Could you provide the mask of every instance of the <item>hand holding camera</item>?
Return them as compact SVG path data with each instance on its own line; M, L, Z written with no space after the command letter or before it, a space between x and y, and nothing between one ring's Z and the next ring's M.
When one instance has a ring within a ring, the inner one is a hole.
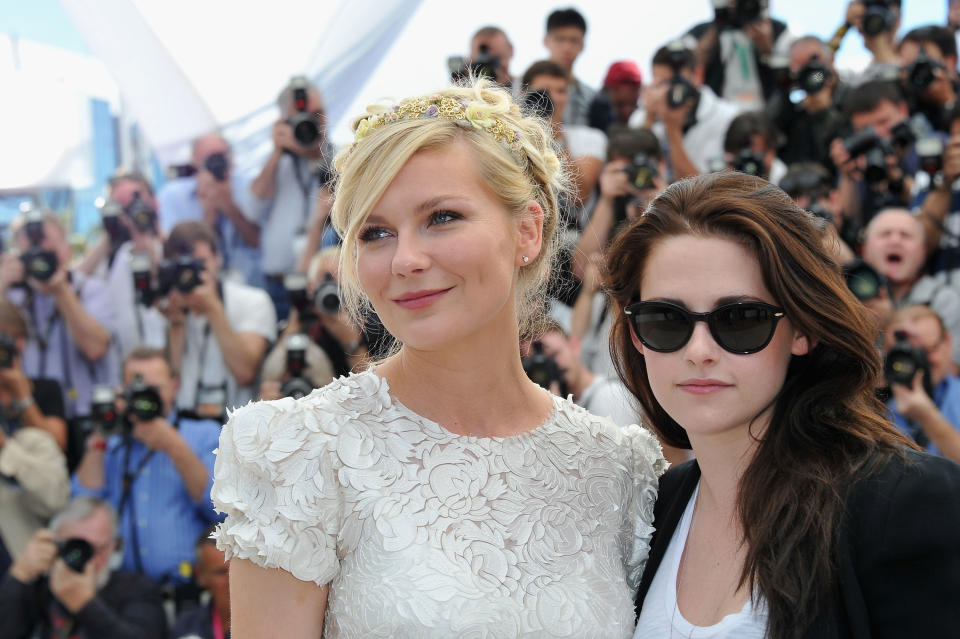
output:
M615 159L607 163L600 175L599 182L601 197L611 199L624 196L633 195L637 196L639 195L631 186L629 173L630 163L625 160L619 159Z
M49 573L49 585L51 593L72 613L76 614L96 596L96 565L89 560L93 554L92 548L88 542L78 538L63 541L58 558L54 560ZM80 565L71 566L67 563L69 556L80 554L78 541L89 548L89 554L84 562Z
M40 529L35 533L21 553L13 563L10 569L10 574L22 584L31 584L42 575L48 573L58 553L58 549L53 532L46 529Z
M208 170L202 170L197 173L196 178L198 200L203 208L205 221L213 227L216 223L220 212L228 208L233 202L230 182L226 180L226 172L220 180L214 173ZM222 156L222 154L214 154Z

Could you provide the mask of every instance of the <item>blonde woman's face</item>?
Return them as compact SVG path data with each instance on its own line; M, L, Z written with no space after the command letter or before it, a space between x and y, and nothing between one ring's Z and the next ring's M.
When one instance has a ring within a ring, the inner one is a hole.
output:
M361 286L386 328L408 348L431 350L476 339L499 339L516 331L517 317L514 303L517 273L524 251L533 260L521 225L479 178L471 148L461 140L440 149L417 153L403 166L358 232L357 276Z

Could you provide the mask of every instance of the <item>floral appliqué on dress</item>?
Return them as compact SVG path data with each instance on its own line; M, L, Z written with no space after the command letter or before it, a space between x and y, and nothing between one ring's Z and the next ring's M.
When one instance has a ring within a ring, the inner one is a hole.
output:
M248 405L234 412L221 435L212 494L216 507L229 515L216 534L219 547L230 556L285 570L302 580L330 585L324 635L325 639L471 637L492 639L562 637L609 639L633 636L634 596L647 557L658 479L667 466L655 436L639 426L619 427L557 397L551 417L536 429L516 436L483 438L457 435L409 410L390 395L387 383L371 370L334 381L301 400L285 399Z

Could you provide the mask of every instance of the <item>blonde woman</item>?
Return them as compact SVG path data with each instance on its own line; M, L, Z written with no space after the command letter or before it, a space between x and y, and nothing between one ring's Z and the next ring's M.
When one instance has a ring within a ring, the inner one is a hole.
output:
M558 194L565 180L543 121L525 116L505 92L482 82L473 87L449 89L373 112L356 123L356 142L339 155L333 222L344 241L340 274L344 303L357 314L369 303L399 343L398 352L365 372L340 379L298 401L286 399L252 405L235 412L221 436L213 498L228 517L218 532L219 545L231 557L234 639L269 636L346 638L391 637L631 637L634 623L633 596L647 553L657 480L665 465L656 439L640 426L618 427L540 389L525 377L519 355L520 337L533 331L554 254Z

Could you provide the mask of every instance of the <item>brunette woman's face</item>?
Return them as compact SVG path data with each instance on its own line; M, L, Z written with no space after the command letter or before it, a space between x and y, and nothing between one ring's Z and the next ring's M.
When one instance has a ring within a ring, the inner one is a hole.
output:
M524 254L532 260L539 254L542 228L542 215L514 216L485 184L478 174L472 148L466 142L458 141L440 149L420 152L412 156L398 173L359 231L357 270L359 282L387 329L409 348L432 350L478 338L496 339L516 331L517 313L514 301L518 273Z
M750 422L764 411L781 389L791 357L807 353L809 341L794 329L787 318L779 320L771 342L761 351L747 355L730 353L717 344L705 322L697 322L689 341L675 352L665 353L645 349L634 335L634 345L643 355L652 390L658 402L675 421L686 430L695 450L698 444L724 438L758 435L766 426L770 411L766 412L750 426ZM723 304L740 301L758 301L777 306L777 302L766 288L758 261L744 246L726 239L685 235L665 239L656 244L647 258L640 283L642 300L670 301L694 312L709 312Z

